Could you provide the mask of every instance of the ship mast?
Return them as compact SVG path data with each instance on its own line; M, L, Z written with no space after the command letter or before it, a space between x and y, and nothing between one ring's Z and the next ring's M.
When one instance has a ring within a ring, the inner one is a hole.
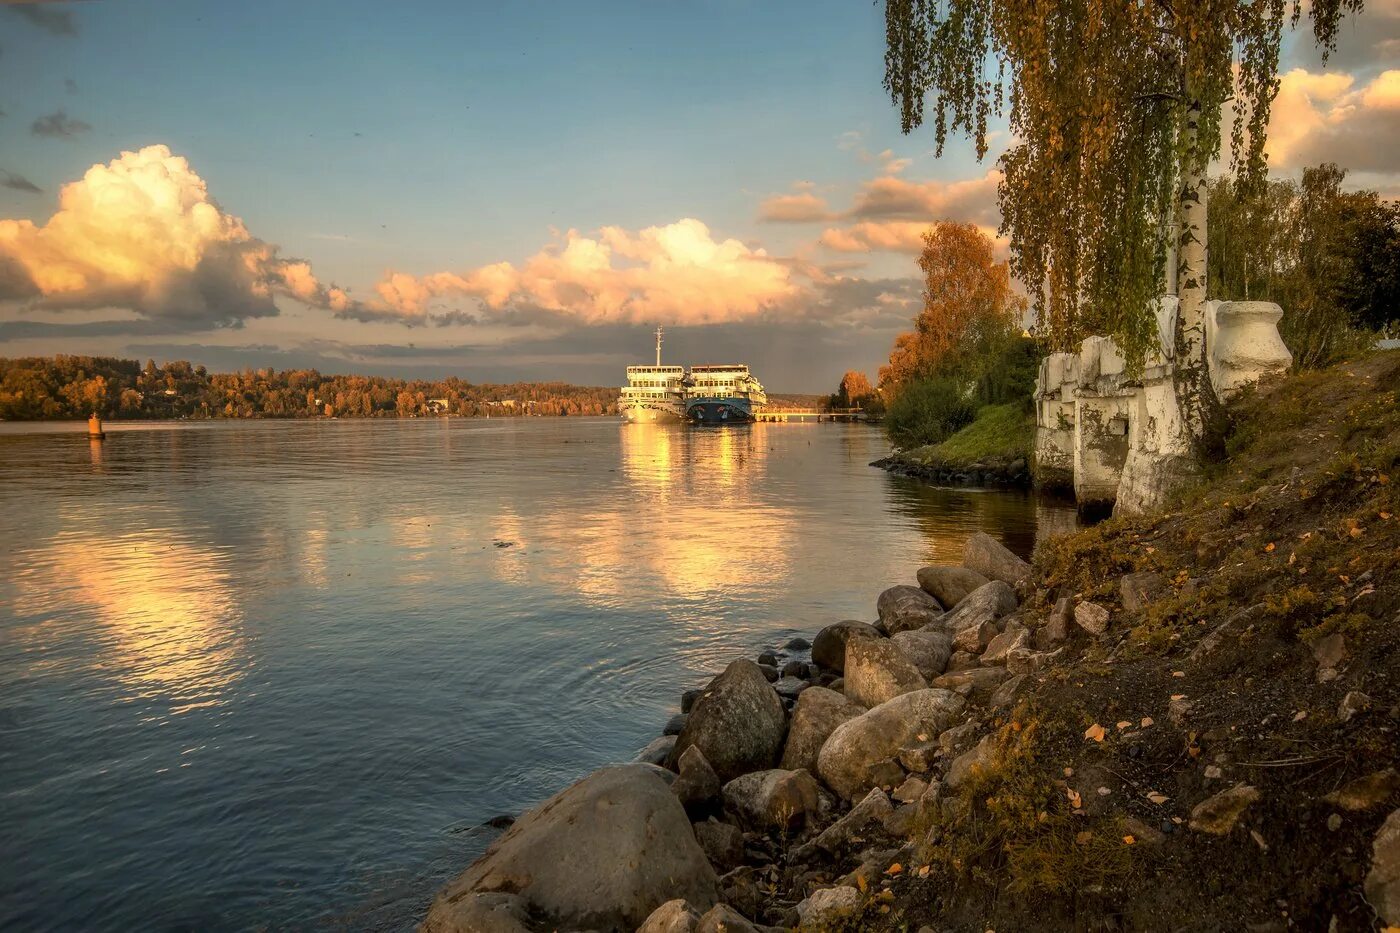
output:
M658 326L655 333L656 339L656 365L659 369L661 365L661 349L663 338L663 328Z

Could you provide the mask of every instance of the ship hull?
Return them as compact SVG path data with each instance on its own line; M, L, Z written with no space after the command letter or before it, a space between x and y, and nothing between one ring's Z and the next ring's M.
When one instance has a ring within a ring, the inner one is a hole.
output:
M752 422L754 418L751 404L748 400L739 398L706 398L690 400L687 405L687 418L692 424L713 425L743 424Z
M686 419L679 406L675 408L644 406L634 406L621 409L621 417L624 423L639 424L676 424L683 423Z

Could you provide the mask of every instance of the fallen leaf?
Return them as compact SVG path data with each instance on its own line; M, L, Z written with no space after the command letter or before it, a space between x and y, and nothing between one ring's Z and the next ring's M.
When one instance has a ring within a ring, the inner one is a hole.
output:
M1159 806L1165 804L1170 798L1165 795L1155 791L1148 791L1145 796L1148 800Z
M1133 835L1129 834L1122 837L1125 844L1129 845L1133 845L1136 841Z
M1185 671L1173 671L1171 676L1175 678L1185 678Z
M1308 713L1304 710L1299 710L1293 717L1292 721L1297 722L1301 721L1307 717Z
M1072 788L1067 788L1066 792L1069 800L1073 808L1077 810L1082 807L1082 802L1081 795Z
M1076 836L1076 843L1079 845L1086 845L1093 839L1093 832L1086 830L1079 832Z
M1275 550L1275 545L1272 541L1265 546L1264 550L1267 552L1271 552Z
M930 872L930 865L924 865L919 868L917 872L919 878L927 878Z
M1132 723L1129 721L1124 720L1116 723L1116 728L1120 731L1131 727Z
M885 874L892 875L900 874L903 870L901 863L895 862L885 870Z
M857 886L862 893L866 892L868 888L868 884L867 880L863 874L857 874L856 879Z
M1141 721L1140 726L1143 728L1148 728L1154 724L1154 720L1150 717L1144 717Z
M1182 694L1174 694L1176 695L1171 695L1170 700L1175 701L1185 699L1186 695Z
M1084 738L1097 742L1101 742L1105 739L1106 731L1102 725L1095 723L1088 728L1084 734Z
M917 735L917 740L922 742L923 741L928 741L929 737L927 733L921 733Z

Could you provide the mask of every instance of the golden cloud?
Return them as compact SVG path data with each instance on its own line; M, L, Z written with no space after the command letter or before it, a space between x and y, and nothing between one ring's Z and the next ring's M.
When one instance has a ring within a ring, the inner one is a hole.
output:
M1314 73L1298 67L1284 75L1271 112L1268 146L1271 166L1290 170L1331 160L1348 169L1393 174L1400 171L1395 155L1400 149L1400 70L1387 70L1360 87L1355 76L1347 73Z

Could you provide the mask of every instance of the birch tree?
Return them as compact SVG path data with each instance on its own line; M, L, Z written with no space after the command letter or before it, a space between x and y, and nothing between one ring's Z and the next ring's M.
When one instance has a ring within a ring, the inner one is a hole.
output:
M931 121L940 156L950 131L971 138L980 160L988 151L990 118L1006 115L1014 143L1001 159L1000 208L1012 251L1012 271L1029 289L1042 332L1054 349L1071 349L1087 334L1113 335L1131 363L1139 363L1156 338L1153 304L1168 277L1167 256L1174 253L1179 312L1175 340L1178 398L1191 437L1203 438L1214 405L1204 358L1206 279L1205 169L1229 139L1229 169L1246 184L1261 182L1266 172L1266 135L1284 31L1306 18L1323 53L1332 50L1342 17L1362 10L1361 0L1098 0L886 0L885 85L900 112L904 133Z

